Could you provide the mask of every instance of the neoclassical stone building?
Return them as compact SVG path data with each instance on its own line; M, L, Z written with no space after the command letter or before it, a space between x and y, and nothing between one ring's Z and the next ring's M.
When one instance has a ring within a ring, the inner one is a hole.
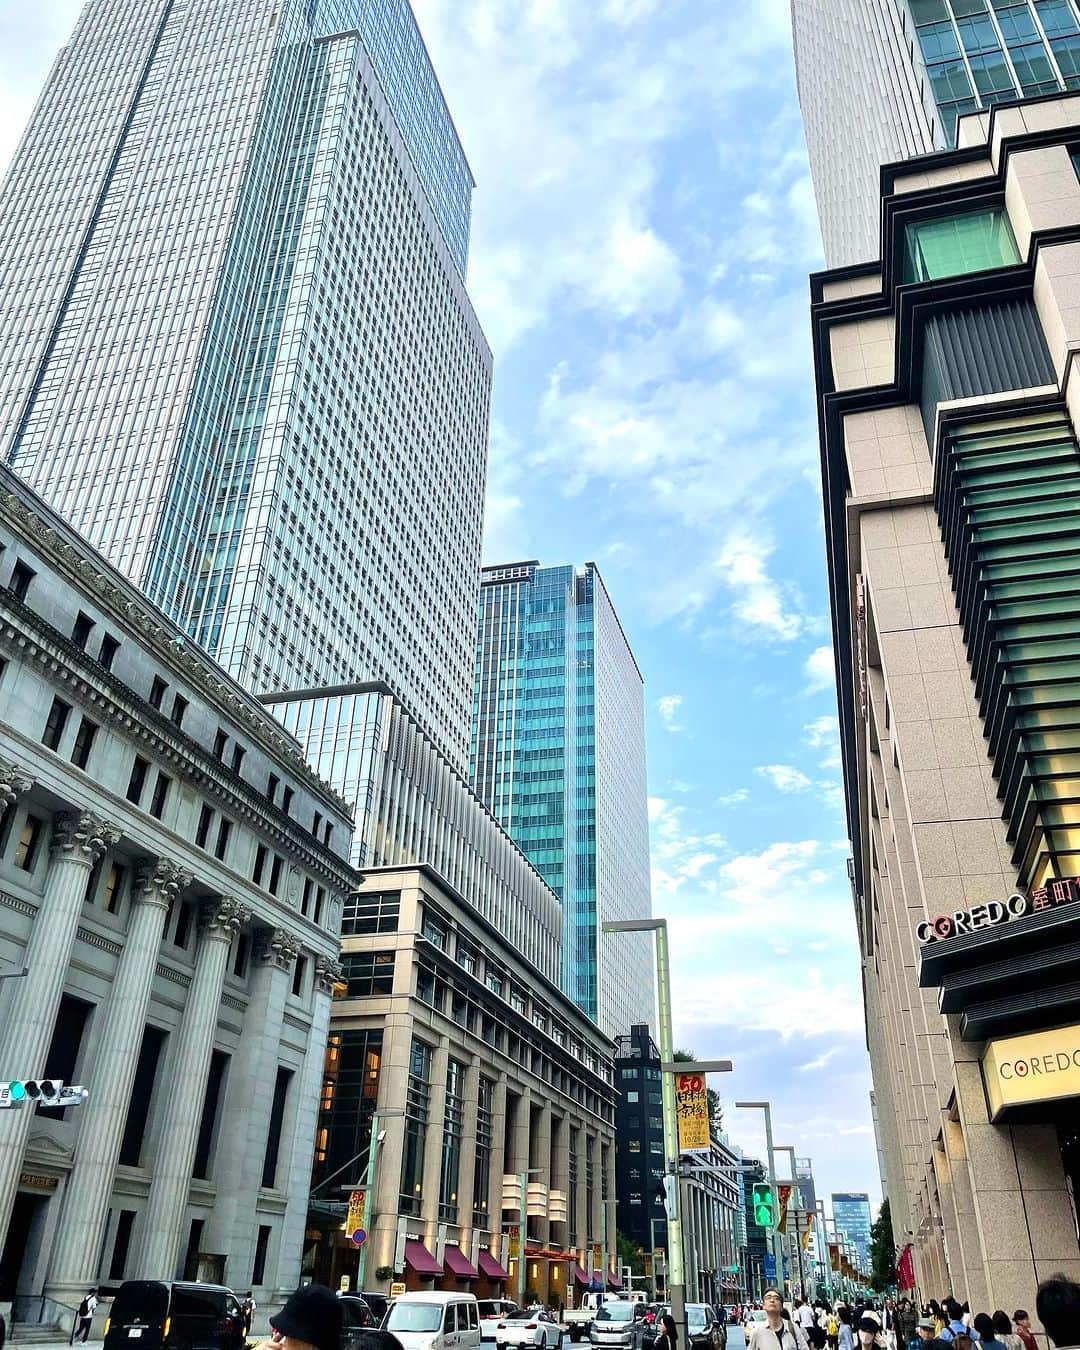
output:
M46 1320L60 1320L89 1284L114 1285L124 1278L199 1275L262 1291L264 1302L297 1284L343 901L355 877L347 862L353 825L343 803L314 775L283 728L8 471L0 468L0 976L0 1029L0 1080L48 1076L86 1085L90 1097L80 1108L0 1110L0 1302L47 1292Z

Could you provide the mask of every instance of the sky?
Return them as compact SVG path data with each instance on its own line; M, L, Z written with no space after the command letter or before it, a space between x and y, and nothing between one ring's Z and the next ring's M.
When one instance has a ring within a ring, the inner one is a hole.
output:
M818 1194L861 1189L880 1200L840 779L809 341L807 273L823 266L792 69L788 0L414 0L414 6L476 179L468 288L496 358L484 561L597 562L645 677L654 911L670 918L676 1040L702 1058L732 1058L734 1074L716 1079L730 1136L752 1155L763 1150L760 1114L734 1110L735 1099L771 1099L776 1141L813 1160ZM7 162L55 54L75 23L79 0L0 0L0 167Z

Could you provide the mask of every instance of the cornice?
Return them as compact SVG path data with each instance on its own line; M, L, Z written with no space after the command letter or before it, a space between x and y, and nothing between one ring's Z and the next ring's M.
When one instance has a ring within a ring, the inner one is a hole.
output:
M350 865L260 794L256 788L219 761L189 735L22 602L8 589L0 587L0 644L17 657L28 658L58 677L73 699L122 731L128 738L145 744L157 759L164 760L234 817L256 826L286 852L320 874L326 880L347 890L354 882Z
M44 503L29 503L15 490L0 493L0 515L81 588L95 594L104 608L128 622L165 666L178 670L216 706L226 710L254 740L349 816L348 804L312 770L291 737L268 722L255 705L214 664L211 657L191 642L146 600L138 597L106 562L84 552L43 519ZM16 484L9 470L0 474L0 484L6 477L13 488ZM86 656L71 643L72 650Z

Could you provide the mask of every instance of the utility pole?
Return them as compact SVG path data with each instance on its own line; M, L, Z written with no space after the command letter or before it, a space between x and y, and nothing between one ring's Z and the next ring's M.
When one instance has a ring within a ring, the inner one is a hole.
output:
M765 1101L735 1102L736 1109L759 1109L764 1112L765 1124L767 1160L770 1182L775 1192L774 1203L779 1207L778 1184L773 1139L771 1115L771 1103ZM783 1294L784 1286L782 1236L774 1226L771 1236L775 1267L775 1280L777 1289Z

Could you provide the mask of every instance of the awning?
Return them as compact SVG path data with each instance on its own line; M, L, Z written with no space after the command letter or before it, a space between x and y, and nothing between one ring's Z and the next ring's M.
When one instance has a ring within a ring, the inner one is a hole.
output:
M405 1260L417 1275L424 1277L438 1278L443 1275L443 1268L420 1241L412 1239L406 1239L405 1248Z
M622 1290L622 1283L615 1273L609 1269L608 1274L608 1288L614 1290Z
M509 1274L487 1249L480 1249L478 1256L478 1262L479 1272L489 1279L505 1281L509 1279Z
M576 1284L582 1287L587 1287L589 1284L589 1276L578 1264L574 1264L573 1269L573 1279Z
M474 1279L478 1277L478 1271L461 1251L459 1246L455 1244L446 1244L444 1251L444 1261L447 1272L455 1277L469 1279Z

